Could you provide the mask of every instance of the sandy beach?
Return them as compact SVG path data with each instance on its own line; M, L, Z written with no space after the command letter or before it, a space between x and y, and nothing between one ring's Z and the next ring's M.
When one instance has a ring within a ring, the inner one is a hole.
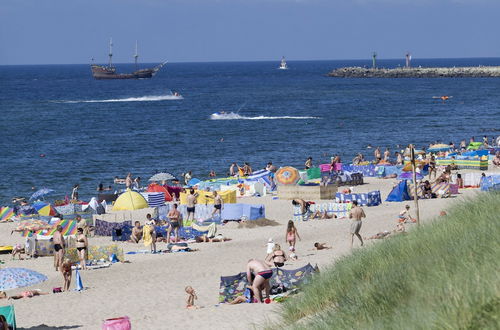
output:
M60 293L14 301L2 301L3 305L14 304L19 327L33 329L55 328L66 329L74 328L98 329L105 319L126 315L130 317L133 329L163 329L175 326L189 329L210 328L234 329L259 328L269 320L276 320L279 304L267 304L218 305L218 296L220 276L233 275L245 270L247 260L251 258L264 259L268 237L285 247L285 225L292 215L292 206L289 200L273 200L271 196L242 198L237 202L265 204L267 218L275 221L278 225L239 229L236 223L218 227L218 232L232 239L226 242L190 244L197 251L188 253L126 255L127 263L115 263L110 268L81 271L83 283L87 289L81 292ZM309 263L323 269L350 252L349 219L332 219L328 220L317 220L295 223L302 239L297 245L298 261L287 262L284 268L295 269ZM367 217L361 230L362 237L368 237L381 231L394 229L398 213L409 203L414 214L413 201L385 203L374 207L364 207ZM48 276L48 280L32 287L8 291L9 295L36 288L49 292L55 287L62 286L62 275L54 270L52 257L42 257L34 259L12 261L10 255L2 255L3 267L24 267L38 271ZM419 201L422 224L438 216L439 212L468 197L478 193L480 189L461 189L458 196ZM354 187L356 193L380 190L384 201L397 179L366 178L364 185ZM24 243L19 233L9 234L15 223L1 224L0 238L3 244ZM189 284L197 291L199 310L186 310L184 288ZM144 245L118 242L125 252L144 250ZM88 242L92 245L105 245L111 243L111 237L91 237ZM329 250L315 251L313 247L314 242L325 242L334 248ZM158 243L158 249L165 249L165 243ZM407 229L411 230L416 224L406 224ZM359 242L355 241L355 248L359 248ZM369 240L367 246L377 241Z

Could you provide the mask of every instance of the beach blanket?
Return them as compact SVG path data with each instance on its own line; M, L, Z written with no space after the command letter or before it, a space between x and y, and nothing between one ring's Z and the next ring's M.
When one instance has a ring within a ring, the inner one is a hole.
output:
M342 164L342 171L345 171L358 173L362 173L364 177L376 177L377 175L376 170L376 166L373 164L362 165Z
M28 251L29 250L37 256L54 256L54 245L52 237L40 237L36 238L32 237L28 238L30 246L29 249L25 249ZM73 236L64 237L66 248L74 248L76 245L76 238Z
M103 220L96 219L95 222L95 235L104 236L112 236L114 228L115 229L120 229L125 225L133 226L132 225L132 221L126 221L119 223L112 222L108 222Z
M360 206L376 206L382 203L380 191L374 191L366 193L354 193L348 194L340 193L336 193L336 201L340 203L344 203L351 202L356 200Z
M115 254L118 260L121 262L125 261L124 256L123 249L117 245L113 244L114 245L107 245L103 246L95 245L91 245L88 247L87 260L90 261L101 260L99 259L110 260L111 255ZM69 259L73 263L78 263L79 260L76 248L70 248L66 250L65 257Z
M280 268L274 268L272 278L271 276L270 283L271 287L274 285L283 285L288 290L299 288L300 286L309 282L312 276L318 269L308 264L300 268L292 270L288 270ZM246 276L246 272L242 272L232 276L221 276L219 295L219 303L226 303L231 301L243 294L248 283Z
M338 185L350 185L348 186L360 185L364 183L363 177L363 173L354 173L346 171L342 172L322 172L322 177L321 181L326 184L335 183Z
M326 211L328 215L335 215L339 218L346 218L352 206L350 203L338 203L331 202L327 203L321 203L311 204L308 211L304 214L302 214L300 206L295 206L293 209L293 221L307 221L311 215L318 211L322 212Z
M493 175L485 177L481 180L480 187L483 192L484 191L500 191L500 175Z

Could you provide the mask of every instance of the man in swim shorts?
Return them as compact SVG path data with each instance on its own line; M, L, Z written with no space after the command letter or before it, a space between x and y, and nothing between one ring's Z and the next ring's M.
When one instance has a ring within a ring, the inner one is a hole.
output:
M139 243L143 235L143 231L142 229L139 221L135 221L134 228L133 226L132 232L130 238L132 243Z
M170 225L167 231L167 243L170 243L170 235L173 229L175 237L175 242L178 242L179 234L178 236L180 225L181 227L181 217L180 213L177 209L177 204L173 204L173 208L169 211L168 215L167 215L170 220Z
M269 298L270 292L270 287L269 280L273 274L272 270L267 266L265 262L256 259L252 259L248 261L247 268L247 278L248 282L252 287L257 303L262 303L262 290L265 290L267 299ZM252 275L255 275L254 279Z
M62 226L58 225L56 231L53 236L54 250L54 265L57 272L61 266L63 262L63 258L65 254L65 242L62 233Z
M213 197L212 197L214 200L214 209L212 213L212 218L214 217L217 212L219 215L219 217L221 217L221 213L223 206L223 200L220 195L218 195L217 191L213 191Z
M194 220L195 209L195 205L197 201L196 198L197 197L195 194L194 189L190 189L190 193L187 197L187 221L192 220Z
M362 224L362 218L365 218L366 216L363 209L362 208L358 206L358 203L355 199L352 203L352 208L349 214L349 218L353 220L351 224L351 230L350 228L351 238L351 249L353 245L354 236L357 236L361 243L361 247L364 244L361 235L359 234Z

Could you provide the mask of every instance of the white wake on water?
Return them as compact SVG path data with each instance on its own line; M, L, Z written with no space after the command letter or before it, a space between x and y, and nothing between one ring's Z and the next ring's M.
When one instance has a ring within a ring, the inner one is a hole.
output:
M150 96L134 97L115 99L92 100L80 100L58 101L53 102L60 103L101 103L124 102L146 102L153 101L176 100L181 100L184 98L180 95L161 95L157 96Z
M262 120L285 119L320 119L319 117L307 116L265 116L261 115L257 116L243 116L233 112L228 112L230 113L215 113L210 116L211 121L212 120Z

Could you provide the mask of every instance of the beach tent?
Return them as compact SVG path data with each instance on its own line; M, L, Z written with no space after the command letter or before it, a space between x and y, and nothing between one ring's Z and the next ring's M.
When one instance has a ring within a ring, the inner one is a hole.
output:
M147 202L142 195L134 191L128 189L118 197L113 206L113 211L126 210L135 210L149 207Z
M300 268L293 270L287 270L279 268L273 268L273 274L270 280L271 287L276 284L284 286L288 291L295 288L310 281L311 275L317 271L310 263ZM248 284L247 279L246 272L242 272L232 276L222 276L221 278L219 296L219 302L226 303L231 301L243 294Z
M407 180L401 180L398 185L394 187L387 197L386 201L391 202L400 202L406 200L411 200L411 198L408 192L408 187Z
M169 190L165 187L161 185L157 184L150 184L147 189L147 192L159 192L164 193L165 199L165 201L172 201L172 197L168 191Z

